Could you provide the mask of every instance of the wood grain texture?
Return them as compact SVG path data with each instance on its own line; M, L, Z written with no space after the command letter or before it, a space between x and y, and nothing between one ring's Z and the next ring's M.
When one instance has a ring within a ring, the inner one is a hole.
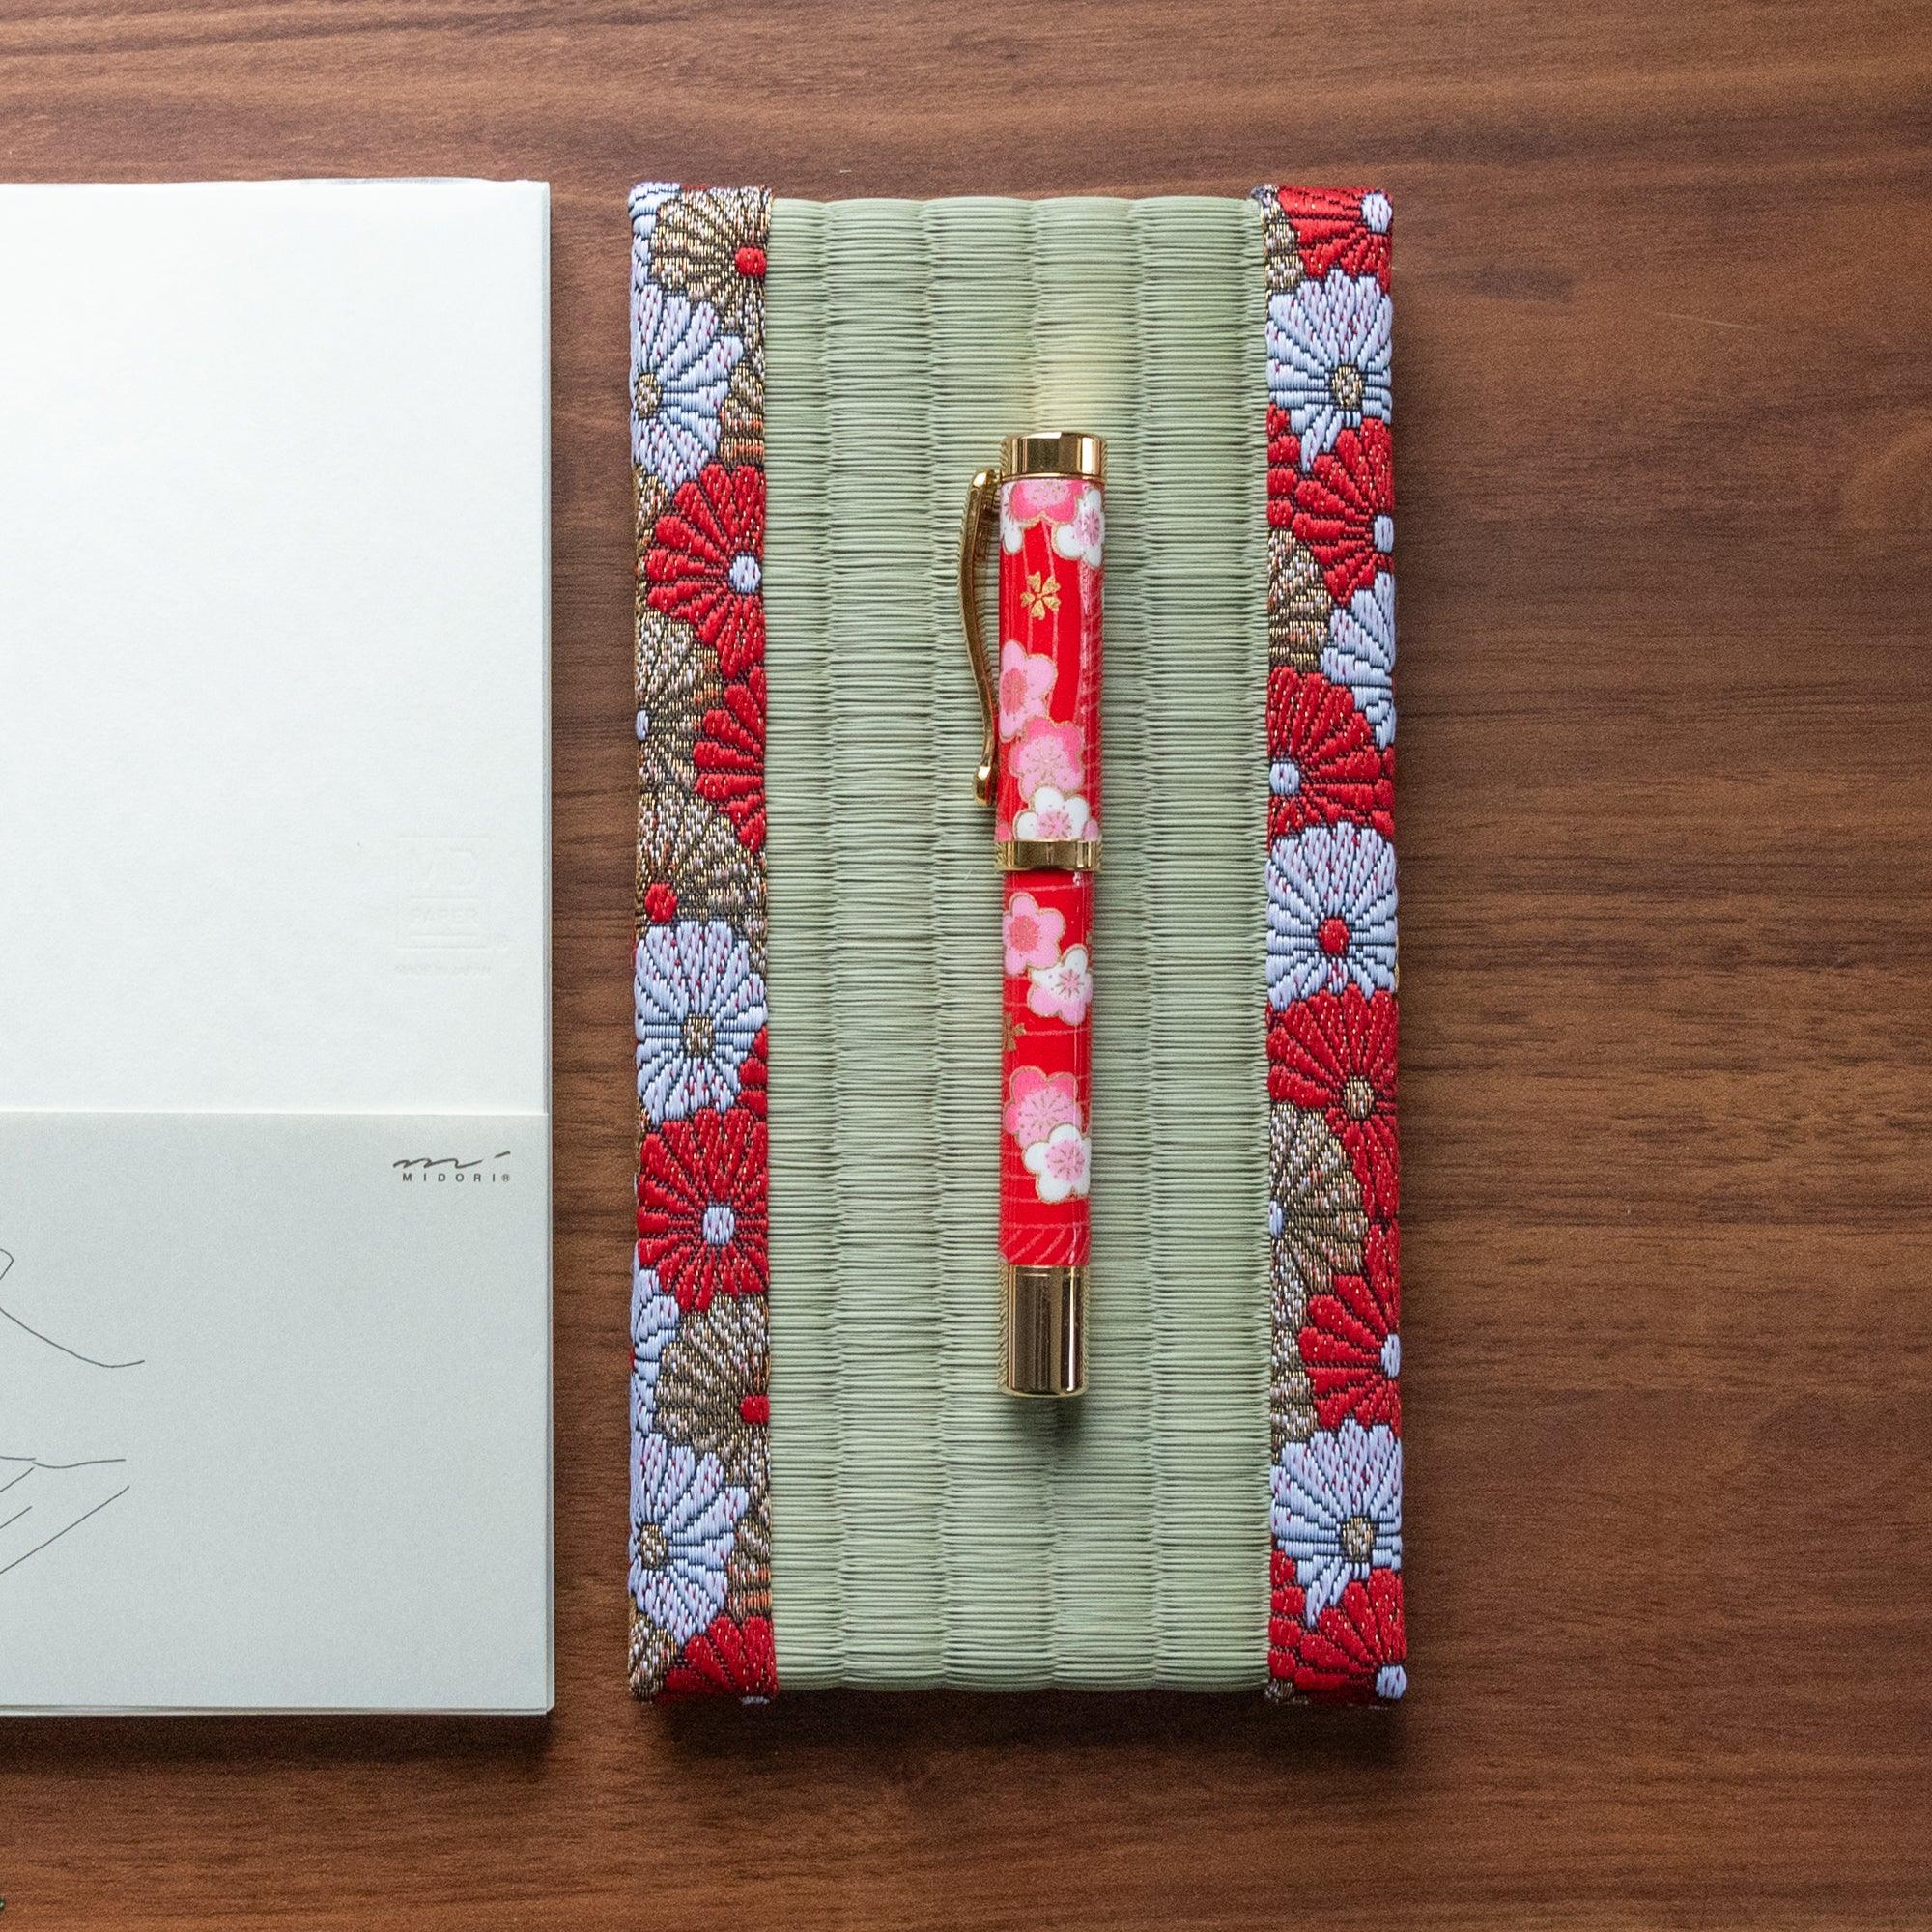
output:
M1932 595L1932 21L1909 0L1605 0L1582 9L1479 0L957 8L361 0L162 5L62 0L0 14L0 174L29 179L364 173L532 174L554 183L558 1707L552 1722L30 1722L0 1731L0 1885L7 1927L855 1926L1869 1926L1932 1918L1932 1226L1926 1132L1932 1055L1932 683L1923 650ZM1401 410L1406 1388L1413 1692L1392 1721L1294 1720L1243 1701L806 1699L766 1711L639 1712L622 1690L631 797L624 187L646 172L768 181L794 194L1243 190L1257 179L1378 180L1395 196Z

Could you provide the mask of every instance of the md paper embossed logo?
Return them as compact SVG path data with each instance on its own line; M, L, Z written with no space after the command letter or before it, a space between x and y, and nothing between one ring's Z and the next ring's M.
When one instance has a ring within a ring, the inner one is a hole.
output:
M490 973L499 945L489 909L488 838L404 836L397 838L397 969L403 972L447 976Z

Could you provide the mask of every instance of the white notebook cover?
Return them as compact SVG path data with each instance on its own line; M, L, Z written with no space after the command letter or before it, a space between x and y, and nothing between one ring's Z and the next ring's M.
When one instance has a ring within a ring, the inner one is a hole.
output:
M0 1709L546 1711L552 1700L548 891L548 189L538 183L397 182L0 187Z

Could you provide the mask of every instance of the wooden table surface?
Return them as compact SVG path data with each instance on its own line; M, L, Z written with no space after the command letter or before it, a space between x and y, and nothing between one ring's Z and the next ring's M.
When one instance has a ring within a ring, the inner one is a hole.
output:
M557 1709L551 1722L92 1720L0 1730L3 1927L993 1926L1857 1926L1932 1921L1932 1238L1927 1131L1932 1055L1932 18L1917 0L1606 0L1577 8L1506 0L914 7L264 0L7 0L0 22L0 174L26 179L407 173L546 176L554 185ZM1405 1244L1411 1696L1392 1721L1297 1719L1238 1700L924 1697L643 1713L622 1688L631 794L624 188L648 173L768 181L795 193L1243 191L1258 179L1378 180L1396 202L1402 518Z

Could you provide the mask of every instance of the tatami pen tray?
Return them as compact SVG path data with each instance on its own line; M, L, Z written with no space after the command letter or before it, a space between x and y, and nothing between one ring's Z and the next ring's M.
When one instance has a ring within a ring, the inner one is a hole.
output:
M1390 207L1378 191L1264 189L1246 199L814 203L655 184L632 196L638 824L636 996L639 1157L631 1316L630 1674L639 1694L768 1696L826 1687L1162 1687L1372 1702L1406 1690L1399 1368ZM1084 1394L1029 1404L1003 1389L1000 1175L1028 1118L1003 1090L1003 891L975 781L983 719L961 637L958 574L964 492L1013 433L1072 425L1105 441L1105 849L1093 891L1090 1152Z

